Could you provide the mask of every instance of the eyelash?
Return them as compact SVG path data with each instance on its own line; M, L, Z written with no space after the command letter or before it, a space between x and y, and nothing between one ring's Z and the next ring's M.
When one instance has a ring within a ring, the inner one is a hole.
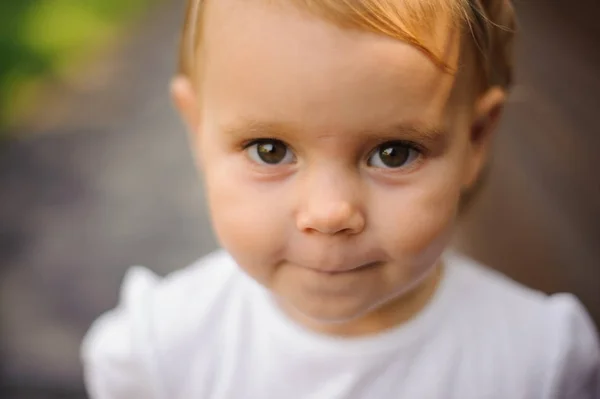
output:
M247 140L242 143L241 142L240 148L241 150L245 150L252 146L256 144L259 144L267 142L275 142L280 143L291 149L291 146L285 142L279 139L269 137L265 137L263 138L258 138Z
M377 149L384 148L391 145L399 145L404 146L417 152L420 154L425 154L426 150L423 146L415 142L404 140L396 140L393 139L389 140L383 141L371 150L370 154L377 150Z
M427 150L423 146L411 141L401 140L386 140L388 141L383 141L367 153L368 155L367 159L370 159L378 150L392 146L400 145L418 153L417 158L413 163L418 163L427 154ZM251 139L243 142L240 147L240 150L246 151L251 147L255 145L263 144L266 142L273 142L282 144L295 155L295 152L291 146L285 142L278 139L264 137L266 138L261 138ZM391 170L406 169L402 167L396 168L386 168ZM277 164L273 165L269 167L277 166Z

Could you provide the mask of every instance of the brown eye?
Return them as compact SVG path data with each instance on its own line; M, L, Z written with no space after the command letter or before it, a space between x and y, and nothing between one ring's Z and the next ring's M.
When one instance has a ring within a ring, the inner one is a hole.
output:
M419 156L419 152L414 148L404 143L398 142L389 142L378 147L371 156L368 161L369 166L380 168L400 168L408 165L414 161Z
M256 141L247 148L248 154L252 160L260 164L276 165L281 164L285 164L293 162L293 155L286 144L278 140L265 139L265 140Z

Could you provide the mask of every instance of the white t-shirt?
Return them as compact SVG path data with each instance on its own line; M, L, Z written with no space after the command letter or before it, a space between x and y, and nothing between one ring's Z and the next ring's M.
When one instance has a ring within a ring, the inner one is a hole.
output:
M223 252L216 252L195 264L162 280L144 268L135 267L126 275L118 308L101 317L92 327L83 344L82 353L88 390L92 399L378 399L544 399L548 398L599 399L600 351L594 327L579 302L569 294L548 296L521 286L497 273L455 254L447 254L445 275L433 299L419 315L405 324L375 336L359 338L337 338L308 331L287 318L274 303L269 293L241 271L230 256Z

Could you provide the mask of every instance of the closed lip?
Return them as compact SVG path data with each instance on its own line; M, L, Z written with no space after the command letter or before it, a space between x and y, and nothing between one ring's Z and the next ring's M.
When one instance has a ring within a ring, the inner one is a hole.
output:
M383 262L377 261L371 262L352 267L325 267L321 268L317 267L305 267L316 272L328 275L335 275L352 273L365 271L379 266Z

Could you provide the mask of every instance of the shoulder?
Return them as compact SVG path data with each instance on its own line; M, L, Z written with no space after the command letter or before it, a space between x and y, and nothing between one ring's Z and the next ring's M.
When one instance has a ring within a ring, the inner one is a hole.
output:
M236 291L230 288L238 282L240 273L231 257L223 251L218 251L185 268L162 279L147 269L137 266L130 269L124 278L117 307L98 318L91 327L83 342L81 351L87 385L92 397L144 397L151 398L165 394L165 370L161 370L164 352L184 352L191 338L202 339L202 335L210 334L209 328ZM119 391L107 396L105 390Z
M471 323L475 321L491 340L488 344L503 348L503 355L515 361L514 368L521 371L526 367L536 372L546 392L545 398L579 398L583 399L600 397L600 347L595 327L581 302L573 294L563 293L549 295L526 287L493 270L489 269L466 257L452 253L450 262L456 277L457 292Z
M549 338L547 342L548 364L552 365L547 380L548 397L565 398L593 399L600 398L600 345L594 324L583 306L572 294L557 294L549 297L546 314L548 320L547 327Z
M100 318L91 329L100 328L104 325L109 325L116 314L127 316L129 325L139 330L152 331L153 338L171 337L198 325L215 314L216 307L225 306L234 292L229 288L238 282L239 272L232 258L225 251L217 251L201 259L195 263L163 278L157 276L149 270L140 266L132 267L125 276L121 288L119 304L115 310Z

